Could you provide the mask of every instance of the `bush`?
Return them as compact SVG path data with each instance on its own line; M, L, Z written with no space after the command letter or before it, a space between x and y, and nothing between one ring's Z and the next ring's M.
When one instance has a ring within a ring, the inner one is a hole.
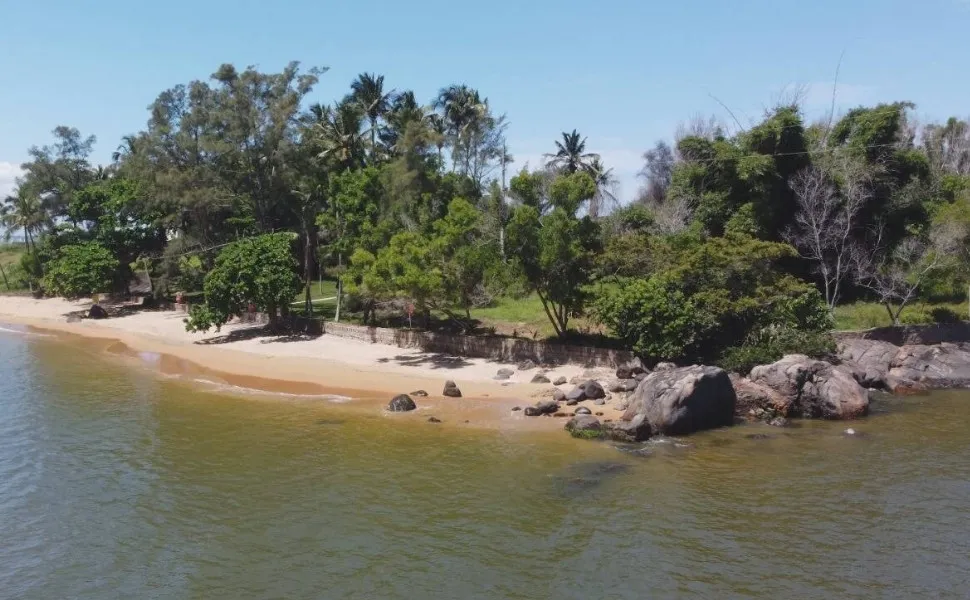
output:
M797 348L798 342L783 343L784 335L768 346L764 340L753 342L755 333L787 331L816 334L830 330L830 317L817 288L778 270L776 263L793 255L791 247L740 236L709 239L675 256L666 271L645 279L630 279L611 289L602 287L594 307L595 316L636 353L648 360L714 362L722 359L729 348L742 348L753 357L759 346L763 356L773 356L782 348ZM739 364L749 362L738 354L733 360Z
M120 267L118 259L106 248L95 242L64 246L57 250L57 257L47 264L47 271L43 279L43 286L48 294L70 298L76 298L110 290Z
M835 339L827 332L802 331L787 327L771 328L752 333L741 346L728 348L717 362L718 366L730 372L747 374L754 366L773 363L788 354L804 354L814 358L831 358L836 349Z

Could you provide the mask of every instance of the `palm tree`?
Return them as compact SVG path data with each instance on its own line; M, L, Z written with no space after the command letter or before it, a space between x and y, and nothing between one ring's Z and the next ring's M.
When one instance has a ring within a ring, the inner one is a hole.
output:
M364 115L358 103L345 100L334 107L317 104L310 107L311 128L318 144L322 149L318 155L322 158L329 158L335 161L339 168L345 169L363 166L364 160L364 137L368 131L361 131L361 126Z
M50 220L39 197L20 188L16 194L7 197L0 208L0 224L4 225L4 238L9 241L15 231L23 231L25 249L29 252L35 249L34 235L42 232Z
M436 113L431 113L427 118L431 130L435 135L435 144L437 148L439 165L443 168L444 163L442 153L447 140L448 128L443 116Z
M371 155L372 161L376 153L376 138L378 130L378 120L390 110L394 90L384 93L384 76L367 73L362 73L351 83L352 95L359 104L370 123L371 149Z
M448 133L451 138L454 149L453 164L454 168L460 155L464 154L463 160L466 174L469 167L470 157L465 147L470 133L488 113L487 99L482 99L478 91L465 85L452 85L439 91L438 97L434 100L434 108L440 110Z
M613 174L613 169L606 169L603 165L598 155L589 163L590 174L593 178L596 184L596 193L590 201L588 211L589 216L594 219L598 217L600 213L606 205L616 207L619 203L615 193L618 181Z
M600 158L596 153L586 153L586 138L582 137L575 129L570 133L562 132L562 141L555 141L557 149L556 154L548 154L544 156L548 159L547 166L554 168L570 174L582 170L596 177L592 168L592 161Z
M388 126L386 131L381 133L382 140L389 149L395 150L398 142L404 135L409 125L413 123L423 123L425 119L425 110L417 102L413 91L406 91L395 97L391 107L385 118Z

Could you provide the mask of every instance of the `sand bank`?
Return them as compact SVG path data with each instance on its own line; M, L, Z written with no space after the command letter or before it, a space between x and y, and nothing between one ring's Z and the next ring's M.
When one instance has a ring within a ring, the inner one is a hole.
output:
M144 311L100 321L68 322L67 315L89 308L91 302L0 296L0 321L16 323L87 337L119 341L135 353L150 352L169 357L168 366L179 363L179 369L198 368L244 387L299 394L337 394L359 399L376 412L395 394L425 389L431 397L417 404L442 408L453 418L467 417L487 426L563 426L561 419L527 418L511 411L512 406L525 406L548 396L551 386L528 383L537 371L517 372L505 383L493 380L499 368L515 369L515 365L487 360L450 356L324 335L313 338L263 335L262 329L242 324L229 324L219 332L189 333L184 330L183 314L173 311ZM561 376L570 379L586 371L581 366L565 365L546 372L552 381ZM443 399L440 395L446 380L454 380L463 391L463 399ZM608 413L605 418L617 416L608 406L589 408ZM599 376L609 376L606 369Z

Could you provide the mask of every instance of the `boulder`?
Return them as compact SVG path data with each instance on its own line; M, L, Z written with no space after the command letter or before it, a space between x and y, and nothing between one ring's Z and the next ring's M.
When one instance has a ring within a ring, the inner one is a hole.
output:
M526 371L531 370L537 368L537 364L531 359L527 359L520 362L517 367L519 371Z
M497 373L493 379L502 381L507 380L514 374L513 370L505 368L497 370L499 371Z
M550 379L542 373L537 373L532 379L530 383L535 384L546 384L551 383Z
M533 406L526 407L523 413L527 416L538 416L546 414L555 414L558 410L558 403L554 401L541 401Z
M462 393L454 381L448 380L450 381L446 381L442 394L446 397L453 397L455 398L462 397Z
M636 415L632 420L618 420L605 422L603 428L603 437L609 439L620 442L639 442L647 440L652 434L651 428L644 415Z
M585 407L578 407L575 411L574 415L587 415L592 414L592 412L589 408Z
M803 355L789 355L774 363L755 367L751 372L750 381L768 387L785 397L791 404L787 416L800 416L810 418L841 419L852 419L867 414L869 405L868 392L844 369L838 369L829 363L813 359Z
M792 400L768 386L753 382L751 380L732 374L731 379L737 398L735 409L735 414L741 418L750 419L770 419L776 416L786 416L790 414L792 406Z
M570 406L577 404L582 401L586 399L586 392L584 386L577 386L572 390L565 395L566 403Z
M653 372L641 383L634 394L630 404L621 421L634 422L642 418L652 432L669 435L685 435L696 431L733 425L736 396L728 374L720 368L709 366L693 366Z
M405 412L415 410L417 407L411 397L405 394L401 394L394 397L390 402L388 406L388 411L395 412Z
M631 392L637 388L639 381L632 378L620 379L612 381L608 385L609 391L614 393Z
M970 350L967 346L947 343L934 346L914 345L902 346L893 359L887 378L887 387L898 392L928 389L970 387Z
M637 374L644 374L648 371L637 357L628 362L620 365L619 365L616 371L616 377L621 380L634 378Z
M433 416L431 417L429 417L427 421L430 423L441 423L443 422L439 419Z
M846 367L850 369L855 379L863 386L869 388L883 388L887 386L887 377L892 364L900 349L895 345L884 341L860 339L850 339L842 341L839 345L839 356Z
M602 406L606 404L606 400L603 398L599 398L594 401L594 405L598 406Z
M105 309L101 306L97 304L93 304L89 309L87 317L90 319L107 319L109 315Z
M555 379L552 383L554 384L552 385L563 385L567 383L567 379L563 376L560 376Z
M599 437L602 429L602 425L598 419L590 415L576 415L565 424L565 430L575 437Z
M427 397L429 394L424 390L416 390L410 394L410 396L417 397Z
M595 400L607 397L606 396L606 392L603 387L596 380L586 380L581 386L585 393L586 398Z
M670 362L660 362L654 367L654 372L661 371L666 371L675 369L678 367L674 363Z
M560 402L566 399L566 394L561 390L557 388L553 392L553 401Z

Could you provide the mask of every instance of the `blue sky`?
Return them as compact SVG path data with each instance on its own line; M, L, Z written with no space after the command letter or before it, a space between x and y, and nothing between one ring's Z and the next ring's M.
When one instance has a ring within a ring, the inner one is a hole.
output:
M437 0L349 2L294 0L173 0L153 3L113 0L84 3L73 0L8 0L0 6L0 193L8 192L30 145L49 143L51 129L63 123L99 137L94 160L107 163L121 136L144 128L148 105L162 89L210 75L223 61L277 71L290 60L331 68L314 91L314 100L330 101L343 95L357 72L383 73L392 88L413 88L420 98L429 101L441 86L464 82L481 90L497 111L508 114L510 149L518 160L514 168L537 163L563 130L578 129L620 177L622 198L634 196L641 154L659 138L671 138L678 123L698 114L732 120L712 95L729 107L745 125L757 119L786 89L802 86L809 117L827 111L836 65L844 49L838 103L840 110L860 104L905 99L917 103L921 120L970 115L970 86L965 63L970 47L970 0L751 0L739 2L704 0L655 1L495 0L486 4Z

